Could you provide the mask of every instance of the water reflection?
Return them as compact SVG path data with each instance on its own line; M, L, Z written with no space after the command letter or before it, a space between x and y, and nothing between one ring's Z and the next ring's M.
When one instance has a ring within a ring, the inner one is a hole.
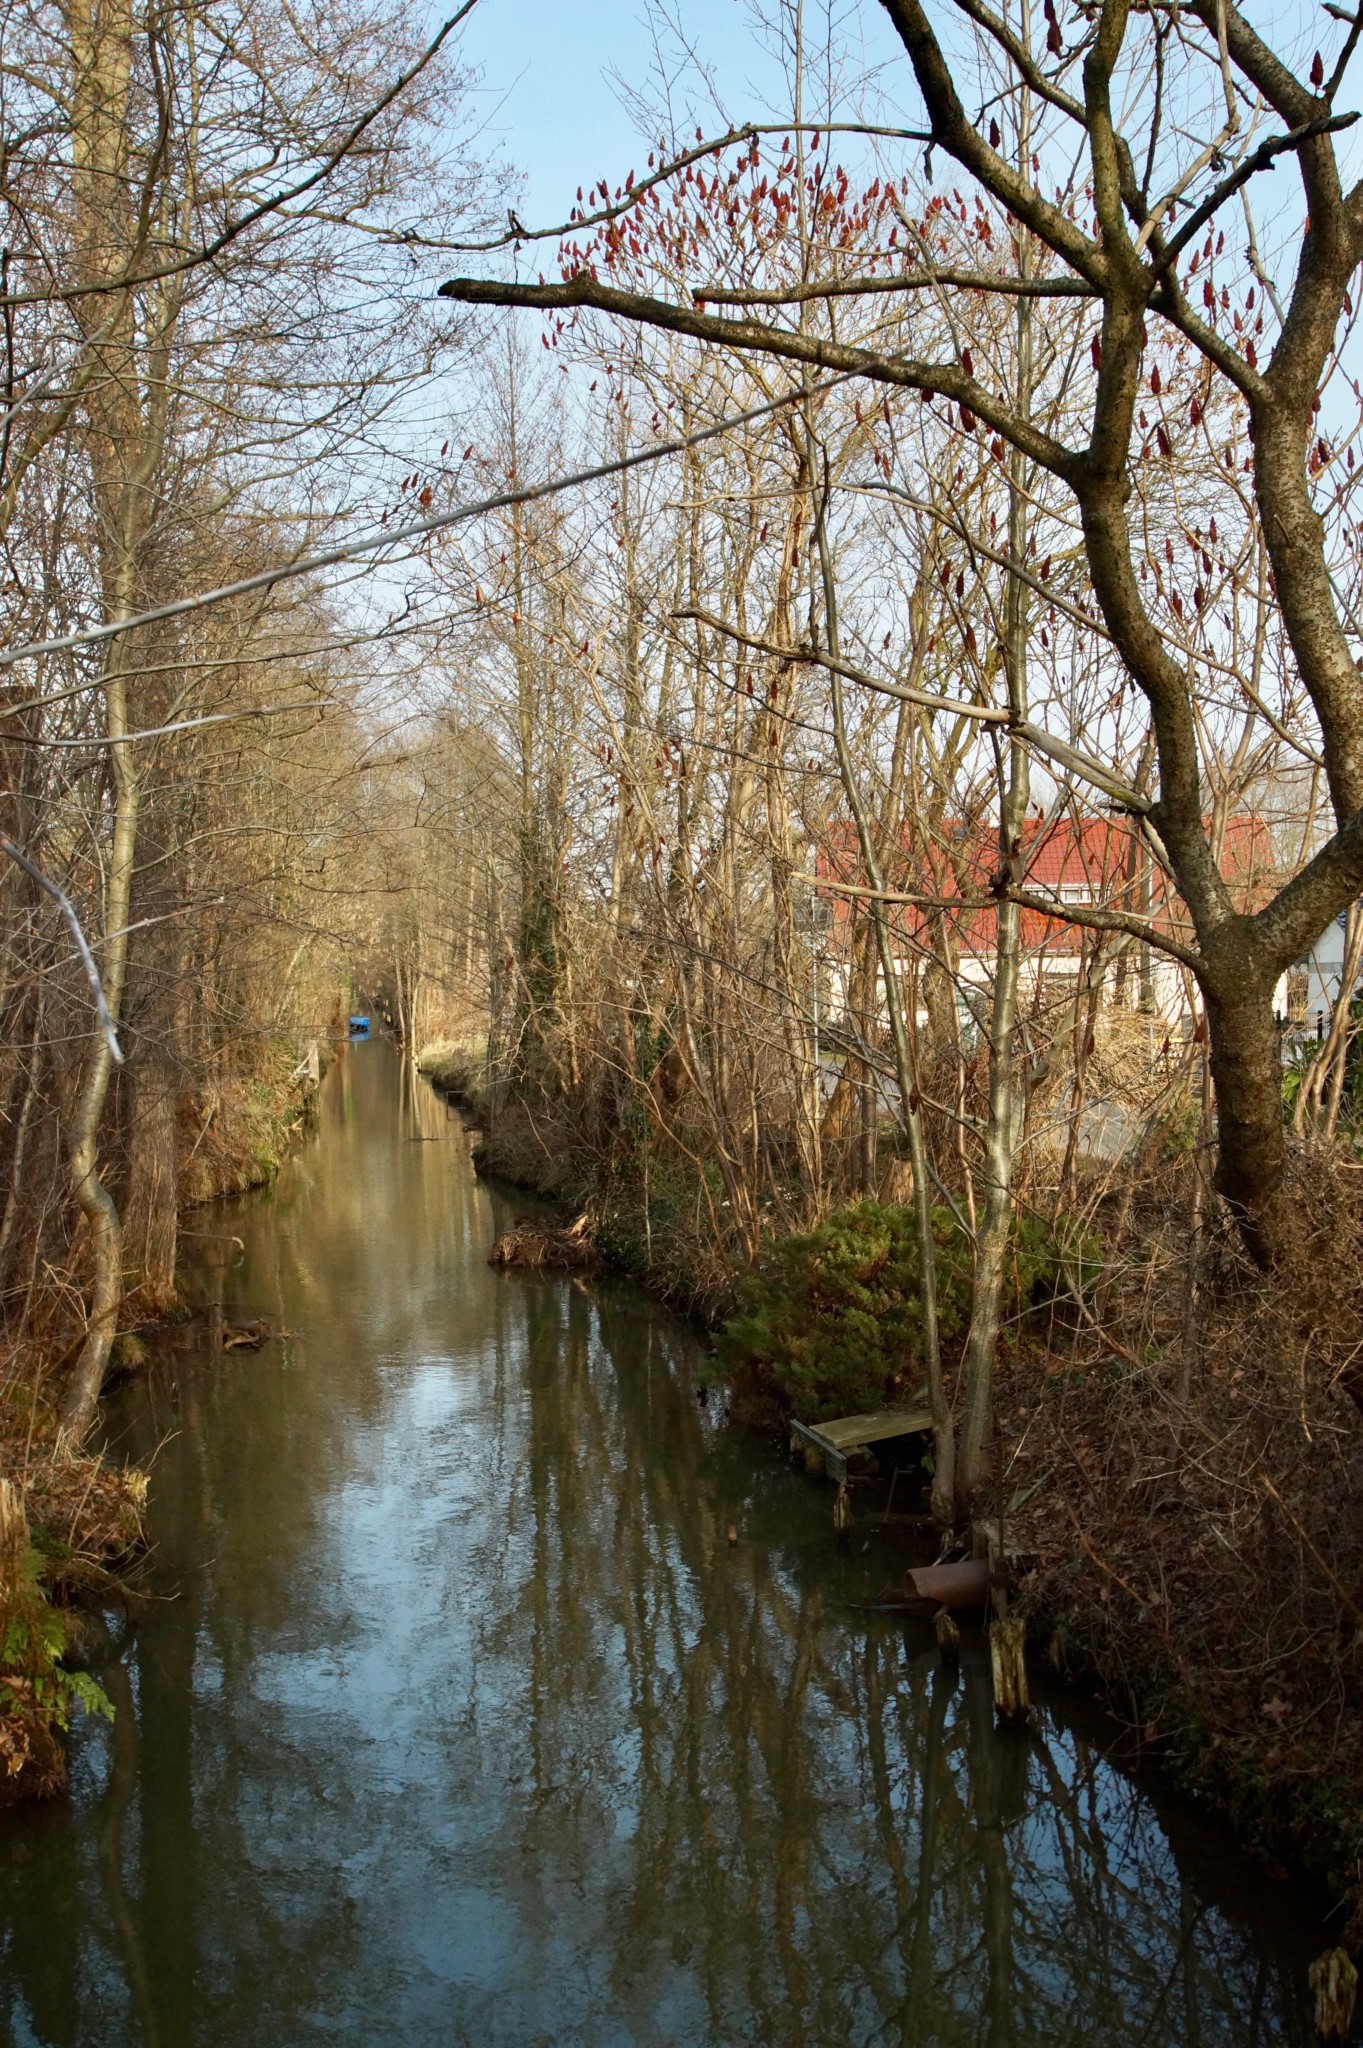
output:
M118 1426L139 1457L164 1439L153 1482L156 1603L109 1660L118 1724L81 1737L69 1805L7 1823L0 1837L0 2041L294 2048L312 2042L604 2044L1269 2044L1310 2038L1295 1990L1318 1931L1275 1894L1272 1933L1196 1886L1150 1803L1078 1731L1049 1719L1034 1740L996 1736L983 1656L944 1670L926 1637L849 1613L884 1567L834 1550L823 1492L766 1463L691 1397L686 1334L627 1292L489 1271L494 1200L473 1182L459 1123L377 1043L355 1050L329 1084L322 1129L271 1193L221 1213L247 1247L209 1246L201 1284L225 1267L232 1313L262 1313L289 1333L255 1357L187 1358L129 1399Z

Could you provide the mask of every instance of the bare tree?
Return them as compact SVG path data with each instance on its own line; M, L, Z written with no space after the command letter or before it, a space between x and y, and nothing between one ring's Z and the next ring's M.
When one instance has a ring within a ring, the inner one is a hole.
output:
M1076 921L1162 944L1194 974L1206 1004L1218 1108L1219 1184L1257 1261L1284 1266L1296 1239L1287 1187L1274 991L1280 976L1363 887L1363 696L1346 617L1332 587L1332 527L1315 500L1313 472L1331 452L1316 424L1363 245L1363 198L1342 183L1336 137L1353 119L1334 108L1359 32L1350 26L1330 67L1318 56L1305 83L1232 5L1134 11L1125 0L1073 15L1070 37L1053 9L1043 51L985 7L965 8L1002 82L989 81L991 102L1031 91L1048 124L1021 168L1002 152L988 118L973 119L963 98L969 62L950 53L921 0L884 0L910 61L928 117L922 139L973 180L1007 229L1023 229L1048 260L1034 277L1002 264L941 272L927 236L892 275L846 280L839 296L926 294L948 282L956 296L958 347L933 359L845 341L793 319L802 297L829 297L826 281L777 293L716 285L693 257L688 290L672 300L606 281L617 249L647 213L652 189L638 186L583 219L596 237L565 247L563 282L527 285L458 277L441 288L452 300L571 311L586 307L733 348L939 396L1069 492L1083 532L1083 566L1070 595L1082 607L1091 588L1103 634L1148 703L1156 737L1159 793L1150 802L1129 791L1158 859L1167 860L1193 921L1191 944L1160 934L1131 910L1092 911ZM1129 508L1141 465L1168 462L1207 410L1196 396L1185 422L1160 405L1162 357L1181 345L1194 352L1208 383L1248 416L1254 516L1273 579L1273 626L1313 707L1335 819L1335 831L1267 901L1247 909L1220 872L1211 827L1199 728L1205 676L1181 659L1182 581L1202 583L1188 552L1161 605L1145 597ZM1083 412L1057 433L972 373L958 333L995 294L1088 306L1093 374ZM1292 280L1280 293L1250 246L1260 300L1245 320L1216 267L1228 210L1246 203L1253 181L1283 157L1297 170L1303 211ZM1085 179L1057 200L1046 196L1044 170L1078 143ZM1154 431L1137 425L1146 390L1157 400ZM1114 109L1119 97L1130 110L1125 132ZM999 894L1029 893L1005 877Z

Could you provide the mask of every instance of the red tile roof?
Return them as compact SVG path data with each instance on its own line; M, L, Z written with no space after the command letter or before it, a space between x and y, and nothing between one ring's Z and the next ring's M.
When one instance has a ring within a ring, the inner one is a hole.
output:
M1016 879L1030 891L1072 901L1135 911L1172 935L1192 935L1189 914L1129 817L1048 820L1038 814L1028 819L1015 867ZM991 957L995 943L995 908L978 900L989 895L1001 866L996 827L947 827L933 840L905 840L899 849L883 848L879 853L887 889L910 892L924 901L895 907L894 921L908 946L926 946L934 917L948 918L958 950L967 957ZM1228 819L1222 833L1220 869L1244 909L1257 908L1270 892L1268 879L1275 869L1274 848L1266 822L1254 815ZM836 820L816 854L815 873L831 881L866 886L852 822ZM1062 955L1077 954L1093 934L1061 918L1025 908L1021 925L1024 948ZM830 889L834 933L842 931L858 899Z

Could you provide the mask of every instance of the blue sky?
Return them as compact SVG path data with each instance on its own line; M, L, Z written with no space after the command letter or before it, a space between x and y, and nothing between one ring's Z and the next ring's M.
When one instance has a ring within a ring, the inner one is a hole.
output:
M657 24L677 86L678 104L689 109L704 99L704 89L694 72L684 79L679 43L665 28L663 8L631 0L482 0L460 36L460 54L484 73L479 98L492 136L525 176L523 218L542 222L563 217L577 187L607 173L615 181L631 168L640 154L637 129L606 74L612 70L633 84L659 80L652 22ZM676 0L666 10L711 76L726 113L742 119L783 97L780 73L745 0ZM855 46L864 41L868 58L904 76L908 69L876 0L855 0L835 8L838 33ZM828 30L824 0L811 0L806 9L806 43L816 49ZM710 132L719 117L707 106L697 114Z

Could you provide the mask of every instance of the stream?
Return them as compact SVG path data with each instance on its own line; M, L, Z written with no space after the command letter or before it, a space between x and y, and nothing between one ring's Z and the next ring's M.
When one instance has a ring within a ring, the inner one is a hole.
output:
M1258 1865L1159 1785L1118 1768L1103 1721L1073 1699L1045 1694L1031 1734L996 1733L984 1644L967 1636L959 1665L941 1663L930 1628L857 1610L885 1584L887 1552L836 1545L829 1492L695 1393L696 1338L639 1292L614 1283L490 1270L486 1250L513 1205L475 1179L463 1126L385 1040L350 1047L325 1082L318 1124L269 1190L188 1218L202 1298L225 1286L229 1319L263 1315L281 1333L256 1353L183 1348L108 1401L109 1441L152 1471L147 1604L134 1625L114 1614L100 1671L118 1715L75 1730L69 1797L0 1818L0 2042L7 2048L305 2048L315 2044L565 2048L1026 2044L1190 2048L1310 2041L1305 1966L1332 1938L1311 1895Z

